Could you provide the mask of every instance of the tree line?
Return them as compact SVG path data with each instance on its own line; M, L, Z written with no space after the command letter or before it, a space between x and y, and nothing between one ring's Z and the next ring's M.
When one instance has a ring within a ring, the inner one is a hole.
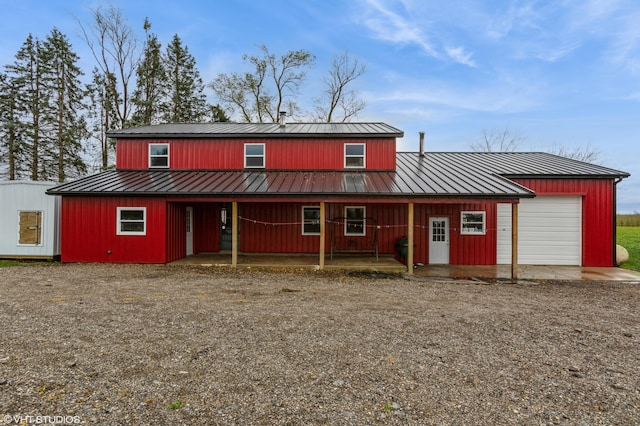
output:
M364 109L365 104L351 88L352 82L364 74L365 67L346 52L335 57L323 82L322 91L314 100L314 112L303 111L295 102L307 73L315 65L315 56L306 50L292 50L279 56L269 51L267 46L258 46L258 54L242 56L250 70L219 75L209 84L204 83L197 68L195 58L176 33L164 49L147 18L142 27L145 35L141 48L134 31L118 8L110 6L91 9L91 21L85 22L77 21L84 41L92 54L95 65L87 78L78 65L80 58L74 51L68 37L55 28L42 40L30 34L15 55L13 63L5 65L0 74L0 175L10 180L25 179L63 182L96 171L113 167L116 146L105 136L108 131L125 127L167 123L199 123L224 121L277 122L280 111L285 110L290 116L325 122L348 121ZM209 104L205 91L208 87L220 103Z

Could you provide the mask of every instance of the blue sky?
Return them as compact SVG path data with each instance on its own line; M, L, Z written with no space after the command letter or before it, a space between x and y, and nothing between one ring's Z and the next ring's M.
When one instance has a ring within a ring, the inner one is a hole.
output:
M640 3L635 0L554 0L550 1L420 0L309 0L303 1L195 0L179 2L126 0L113 2L143 39L142 21L147 16L164 46L177 33L194 56L205 84L218 74L247 70L241 55L258 53L256 46L263 43L275 54L304 48L317 56L315 68L310 72L299 102L303 107L320 90L318 84L328 70L333 56L346 51L366 65L366 73L355 84L368 105L357 121L383 121L402 129L406 136L398 143L398 151L415 151L418 147L418 131L425 131L428 151L467 151L485 130L506 128L524 138L520 150L539 151L559 146L571 149L587 144L600 152L600 164L633 174L618 185L618 208L620 212L640 211L640 29ZM29 33L44 39L54 26L67 35L81 58L81 66L88 74L93 66L91 55L79 36L80 30L77 20L90 22L89 8L108 3L88 1L0 0L2 15L0 29L0 65L9 64Z

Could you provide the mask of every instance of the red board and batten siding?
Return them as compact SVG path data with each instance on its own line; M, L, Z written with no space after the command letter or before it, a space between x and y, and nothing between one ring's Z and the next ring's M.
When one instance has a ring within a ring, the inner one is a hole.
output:
M62 198L62 235L61 239L62 251L61 260L65 262L166 263L166 254L167 234L166 230L167 216L166 202L163 198L147 197L75 197L67 196ZM147 219L145 236L131 236L117 235L117 207L146 207L146 215Z
M613 248L615 243L613 239L613 228L615 221L614 197L615 185L613 179L512 179L512 180L535 191L537 195L582 196L582 266L607 267L614 266Z
M178 170L192 169L205 170L238 170L244 168L244 143L265 143L265 169L274 170L344 170L344 143L366 143L366 170L396 170L395 138L380 138L306 139L302 141L291 139L253 139L167 139L163 140L119 139L117 143L116 167L121 170L148 169L149 143L168 143L170 147L170 168Z

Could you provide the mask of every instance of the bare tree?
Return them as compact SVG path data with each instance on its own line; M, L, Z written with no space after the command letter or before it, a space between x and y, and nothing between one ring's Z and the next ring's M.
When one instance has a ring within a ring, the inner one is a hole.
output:
M279 112L286 107L290 115L294 115L297 108L295 97L306 76L307 69L312 66L315 61L315 56L304 50L290 51L279 57L269 52L267 46L263 45L258 47L263 52L259 55L244 55L243 60L253 65L254 69L244 74L234 73L228 74L219 74L209 86L213 89L223 106L231 111L238 111L245 122L277 122L279 118Z
M568 148L557 145L552 146L547 152L560 156L588 163L599 163L601 154L600 151L589 143L585 145L572 148Z
M517 150L521 144L527 139L518 133L511 131L506 127L503 129L498 129L494 128L489 130L485 129L483 131L482 137L478 140L470 144L471 150L478 152L512 152Z
M334 56L331 68L328 75L324 80L324 88L321 97L315 100L316 106L316 117L319 121L326 122L331 122L335 121L346 122L355 116L366 107L366 102L361 99L359 99L355 90L350 89L350 84L365 73L366 67L357 60L350 57L349 53L345 51L343 54ZM340 116L336 117L339 112Z
M83 38L93 54L100 77L93 80L102 82L103 99L110 100L101 106L106 109L101 115L105 120L101 132L124 127L132 110L131 106L130 91L131 79L137 68L139 60L138 43L132 29L127 23L120 10L111 5L106 10L100 6L91 10L93 21L87 28L79 21ZM109 156L107 152L110 146L103 133L100 137L102 149L103 169L109 165L104 163Z

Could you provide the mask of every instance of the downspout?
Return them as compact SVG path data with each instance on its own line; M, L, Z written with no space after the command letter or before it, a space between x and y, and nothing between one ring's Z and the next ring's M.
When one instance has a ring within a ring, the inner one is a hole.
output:
M621 266L617 263L617 184L623 180L623 178L619 177L614 180L613 195L613 234L612 232L613 238L613 245L612 249L613 265L617 267Z

